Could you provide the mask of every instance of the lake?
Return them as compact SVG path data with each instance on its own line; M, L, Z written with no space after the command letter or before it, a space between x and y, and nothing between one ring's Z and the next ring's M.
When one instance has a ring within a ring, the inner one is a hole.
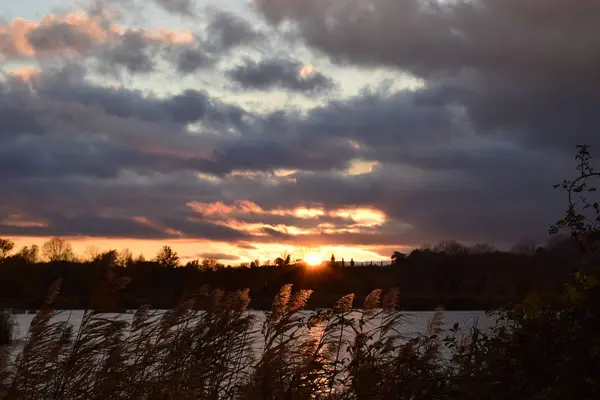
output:
M495 323L495 319L486 315L485 311L443 311L444 320L443 329L450 329L456 322L464 329L470 329L475 323L483 331L487 330ZM405 317L404 321L397 328L402 334L408 337L413 337L427 330L427 323L435 313L434 311L402 312ZM14 336L16 343L16 347L19 347L27 336L28 329L35 315L36 314L31 313L27 314L14 314L15 321L17 325L15 329ZM52 321L66 321L74 327L75 333L81 324L84 310L69 310L59 312ZM109 317L129 321L133 319L133 314L129 313L121 314L107 314ZM264 312L251 310L249 312L255 315L257 324L261 324L264 320ZM360 313L356 312L356 317L359 317Z

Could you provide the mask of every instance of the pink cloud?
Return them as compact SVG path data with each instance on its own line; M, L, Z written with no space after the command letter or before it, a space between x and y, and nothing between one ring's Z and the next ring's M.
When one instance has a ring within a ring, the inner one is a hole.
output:
M181 237L186 236L181 232L176 230L162 225L151 220L146 217L140 216L135 216L130 219L140 224L145 225L154 229L165 233L169 235L177 236Z
M22 67L11 71L9 71L9 75L13 78L21 80L25 82L30 82L37 77L38 77L41 72L40 68L29 66Z
M91 16L84 12L77 12L61 16L47 15L39 21L34 21L18 18L7 24L0 24L0 54L4 59L44 57L68 54L86 54L99 45L118 42L130 29L121 25L114 24L109 21L110 15ZM194 43L196 39L190 31L174 31L163 28L158 28L154 30L135 30L149 42L168 45L181 45Z

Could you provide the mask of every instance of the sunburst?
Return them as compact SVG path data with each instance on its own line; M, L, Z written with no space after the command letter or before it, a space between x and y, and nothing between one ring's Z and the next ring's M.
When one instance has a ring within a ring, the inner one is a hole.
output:
M315 253L310 253L308 254L307 254L304 261L309 265L312 266L316 266L321 264L322 262L322 258L319 254Z

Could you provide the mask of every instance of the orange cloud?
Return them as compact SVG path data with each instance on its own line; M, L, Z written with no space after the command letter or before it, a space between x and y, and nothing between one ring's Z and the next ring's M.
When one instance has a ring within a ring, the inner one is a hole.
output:
M243 214L276 215L283 216L288 215L303 219L313 219L325 215L325 211L318 208L312 208L298 207L290 210L284 209L278 209L266 210L251 201L243 200L234 202L232 205L227 205L221 202L210 203L192 202L186 204L196 212L205 216L231 216Z
M229 206L221 202L210 203L192 202L186 204L196 212L205 216L227 216L235 214L246 214L251 213L262 214L266 213L261 207L252 202L243 200L245 201L236 201L233 205Z
M347 209L340 209L332 211L330 214L332 216L354 220L356 224L369 227L380 226L384 224L387 220L387 216L380 210L372 208L351 208Z
M146 217L140 216L137 216L130 218L134 221L140 224L145 225L154 229L165 233L169 235L182 237L185 236L183 232L167 227L150 220Z
M319 72L319 71L314 65L308 64L303 66L302 66L299 71L299 76L304 79L308 78L314 74Z
M12 78L16 78L25 82L31 82L35 78L41 73L40 69L36 67L26 66L10 71L9 74Z
M207 203L193 202L186 204L193 210L205 217L211 218L215 224L246 232L258 237L265 237L270 235L264 230L270 230L284 234L298 236L323 234L362 233L367 229L383 225L387 222L387 217L383 211L372 208L345 208L330 210L322 208L314 208L298 207L291 209L278 209L266 210L251 201L241 200L229 205L222 202ZM258 222L248 222L241 220L243 215L266 215L293 216L299 219L316 219L327 216L340 218L350 221L346 226L337 226L331 223L320 223L311 228L302 228L291 225L275 224L269 224Z
M97 45L116 42L128 32L129 28L107 22L108 15L91 16L82 11L62 16L46 15L39 22L18 18L7 24L0 25L0 55L7 59L14 58L29 58L73 53L78 54L87 52ZM136 30L150 42L169 44L192 44L195 40L195 36L188 30L179 32L161 28L152 31L144 30ZM53 29L68 29L71 35L65 40L63 35L57 35L57 39L51 39L50 34Z

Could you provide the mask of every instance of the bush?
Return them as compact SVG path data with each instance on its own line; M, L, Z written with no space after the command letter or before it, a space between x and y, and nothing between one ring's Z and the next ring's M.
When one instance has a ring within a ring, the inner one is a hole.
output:
M7 345L12 342L15 326L15 324L13 316L7 312L3 311L0 314L0 345Z

